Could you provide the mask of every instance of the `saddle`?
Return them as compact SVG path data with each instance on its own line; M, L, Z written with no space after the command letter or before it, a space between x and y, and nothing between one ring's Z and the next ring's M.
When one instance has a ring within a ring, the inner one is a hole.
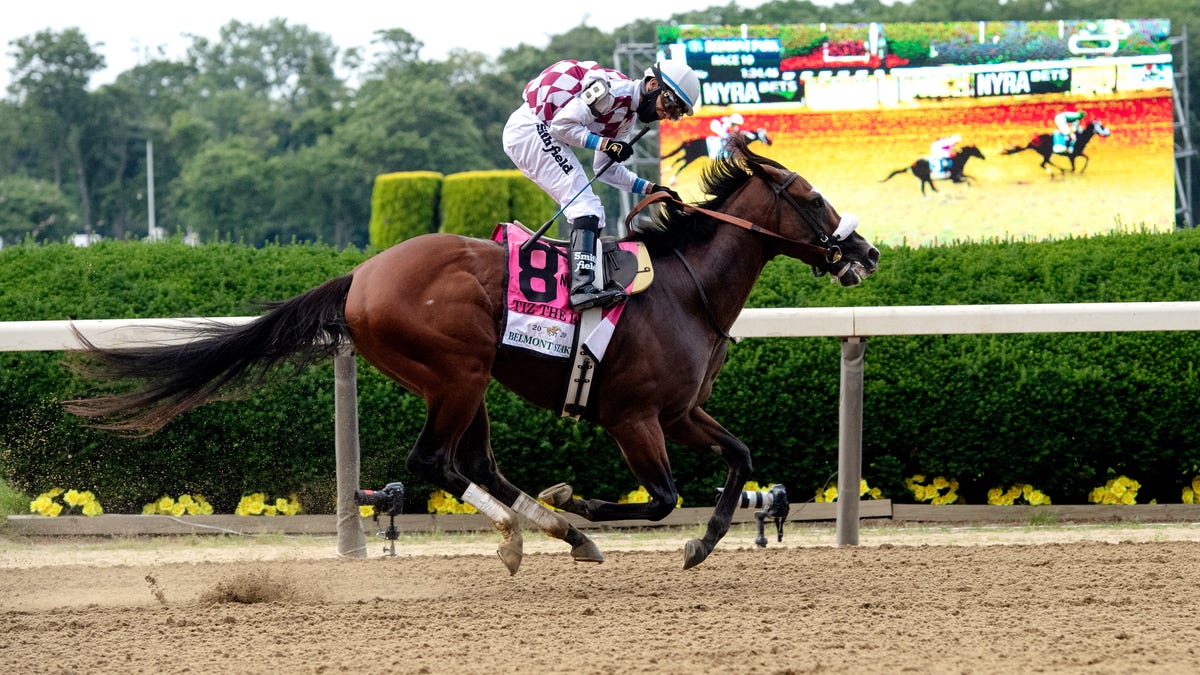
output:
M626 289L628 295L640 293L650 286L653 280L653 269L648 251L643 243L636 241L636 252L629 251L619 245L619 241L611 237L600 238L604 268L603 277L608 284L616 284ZM543 236L537 241L549 244L553 251L565 260L569 259L568 253L569 241ZM533 231L521 222L515 220L512 225L521 228L529 238L533 235Z
M1074 144L1070 139L1070 137L1056 130L1053 134L1052 141L1053 151L1056 153L1068 153L1073 152Z
M528 351L545 357L571 359L572 363L564 388L561 415L578 419L586 410L596 369L602 358L626 304L622 303L610 308L595 307L579 313L568 306L568 241L542 237L525 252L521 248L534 235L531 230L518 222L497 225L491 238L506 246L508 261L505 300L505 316L500 346ZM628 295L639 293L649 287L653 279L653 269L648 251L643 243L602 238L598 243L603 263L597 270L597 283L619 283Z

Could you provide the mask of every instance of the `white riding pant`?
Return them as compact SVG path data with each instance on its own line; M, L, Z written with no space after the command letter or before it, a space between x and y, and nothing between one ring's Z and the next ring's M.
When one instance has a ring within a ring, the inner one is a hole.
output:
M591 189L589 179L571 147L550 135L548 127L536 117L528 106L522 106L511 114L503 132L502 141L505 152L522 172L556 201L560 207L570 202L563 212L569 222L581 216L593 215L598 217L602 228L605 224L605 214L602 202Z

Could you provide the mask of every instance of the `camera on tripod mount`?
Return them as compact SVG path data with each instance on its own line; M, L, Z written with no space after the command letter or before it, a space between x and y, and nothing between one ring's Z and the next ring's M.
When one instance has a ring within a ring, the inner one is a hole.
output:
M403 483L393 481L380 490L355 490L354 497L356 504L363 506L370 506L374 507L376 514L385 513L390 516L400 515L403 511L405 493Z
M758 532L755 542L758 547L762 548L766 546L767 542L764 530L764 521L768 518L773 519L776 526L778 541L782 543L784 523L789 515L790 507L786 487L781 484L775 484L767 492L744 490L739 494L738 508L757 509L754 514L757 522ZM717 488L718 498L723 492L724 488Z

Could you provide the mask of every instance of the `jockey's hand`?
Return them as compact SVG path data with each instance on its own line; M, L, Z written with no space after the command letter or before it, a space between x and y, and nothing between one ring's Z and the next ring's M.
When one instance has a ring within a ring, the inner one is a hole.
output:
M633 150L630 144L625 142L609 139L603 139L599 149L607 155L613 162L620 163L625 161L632 156Z
M681 196L675 191L669 187L659 184L655 184L647 194L665 193L677 202L682 202Z

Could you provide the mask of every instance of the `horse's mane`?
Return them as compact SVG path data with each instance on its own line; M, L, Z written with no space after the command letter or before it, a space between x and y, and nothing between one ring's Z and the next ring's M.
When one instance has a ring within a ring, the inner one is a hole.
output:
M727 147L728 153L719 157L704 168L701 177L701 189L710 198L695 205L711 210L719 210L725 201L756 174L765 176L763 165L785 168L773 160L760 156L747 148L748 141L740 136L730 136ZM651 224L636 227L629 237L644 242L652 254L665 253L689 243L707 241L718 222L700 213L687 213L677 204L663 203L662 207L651 214Z

